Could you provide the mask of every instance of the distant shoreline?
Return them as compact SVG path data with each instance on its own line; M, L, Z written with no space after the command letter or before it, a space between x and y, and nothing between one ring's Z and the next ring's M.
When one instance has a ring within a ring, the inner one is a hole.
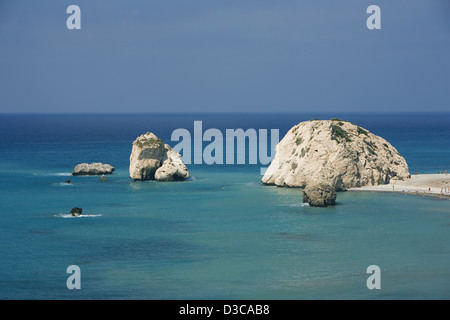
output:
M403 181L394 181L386 185L368 186L347 189L349 191L363 191L386 192L390 192L428 196L435 196L447 198L450 198L450 174L441 173L443 174L422 174L412 175L411 178Z

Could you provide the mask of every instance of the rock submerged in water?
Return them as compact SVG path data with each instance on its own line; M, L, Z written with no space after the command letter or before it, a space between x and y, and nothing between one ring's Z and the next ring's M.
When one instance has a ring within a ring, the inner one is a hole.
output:
M303 193L303 203L307 203L313 207L324 207L331 206L335 205L336 199L336 189L332 186L325 184L313 184L304 188Z
M73 207L75 208L72 208L70 212L72 216L80 216L82 213L82 208L77 207Z
M409 175L409 169L405 160L389 142L352 123L337 119L331 120L313 120L303 122L293 127L289 131L276 147L276 153L274 158L262 179L264 184L286 187L305 187L310 184L321 183L333 186L338 192L348 188L386 184L393 180L405 180Z
M130 157L130 165L129 169L130 177L135 180L177 181L182 181L189 178L189 171L183 162L179 153L174 150L168 145L164 144L163 140L159 138L151 132L147 132L136 139L133 143L132 151Z
M82 163L77 165L76 165L72 173L73 176L88 175L100 175L111 174L115 171L114 167L108 164L98 163Z

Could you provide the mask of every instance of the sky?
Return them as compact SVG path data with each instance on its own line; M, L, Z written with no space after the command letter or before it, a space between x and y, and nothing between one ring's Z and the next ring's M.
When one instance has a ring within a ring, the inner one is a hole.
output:
M446 0L296 0L69 0L0 0L0 113L98 113L281 112L450 112L450 1ZM81 30L68 30L66 23L70 15L66 11L71 4L81 8ZM371 15L366 12L369 5L378 5L381 10L381 29L369 30L365 22Z

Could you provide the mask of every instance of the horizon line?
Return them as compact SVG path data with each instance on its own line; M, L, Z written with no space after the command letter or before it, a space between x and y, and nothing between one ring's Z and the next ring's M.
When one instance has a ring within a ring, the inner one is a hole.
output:
M164 112L0 112L0 116L20 116L33 115L38 116L53 115L88 116L111 116L142 115L196 115L200 114L223 115L244 114L248 115L263 114L268 114L272 115L279 114L305 114L312 115L316 114L319 115L342 114L364 114L371 115L369 114L380 115L391 114L395 115L408 114L450 114L450 111L320 111L316 112L312 111L197 111L187 112L168 111Z

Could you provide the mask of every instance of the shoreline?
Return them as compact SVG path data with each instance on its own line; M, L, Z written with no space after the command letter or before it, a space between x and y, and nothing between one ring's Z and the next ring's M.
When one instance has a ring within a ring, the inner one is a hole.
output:
M443 198L450 198L450 174L440 173L442 174L424 174L412 175L411 178L403 181L394 181L386 185L368 186L353 188L349 188L348 191L362 191L385 192L391 192L426 196L431 196Z

